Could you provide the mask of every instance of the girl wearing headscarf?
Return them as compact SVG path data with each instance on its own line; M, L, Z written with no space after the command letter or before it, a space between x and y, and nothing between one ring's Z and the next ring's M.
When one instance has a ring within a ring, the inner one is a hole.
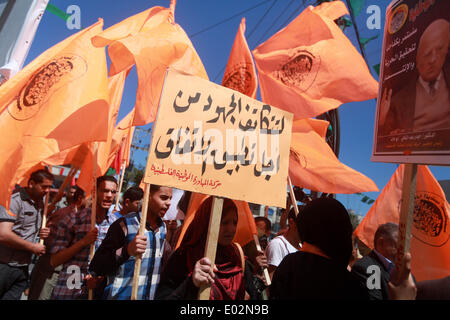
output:
M238 216L237 207L231 199L224 199L215 262L213 268L209 260L204 255L213 197L210 197L203 202L187 230L179 247L169 259L161 275L161 279L156 294L156 299L171 299L194 300L198 298L199 287L206 285L211 285L210 300L245 300L246 292L251 292L252 276L250 269L246 268L243 254L239 246L233 240L237 228ZM266 262L260 259L262 265Z

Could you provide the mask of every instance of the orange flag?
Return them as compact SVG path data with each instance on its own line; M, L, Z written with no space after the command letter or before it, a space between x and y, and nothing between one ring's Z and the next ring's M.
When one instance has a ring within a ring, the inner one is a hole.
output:
M419 165L417 172L417 179L412 228L412 234L410 246L411 258L411 271L418 281L435 279L450 276L450 229L449 220L450 206L441 187L427 166ZM389 222L399 223L404 167L403 163L396 171L355 231L355 235L370 248L374 248L373 240L375 232L379 225Z
M342 1L333 1L324 3L316 7L309 6L295 19L291 23L253 51L254 58L258 72L262 101L294 114L295 119L311 118L338 107L343 103L354 101L361 101L376 98L378 93L378 83L372 76L363 58L333 20L349 12Z
M154 7L131 17L109 28L92 40L94 45L99 47L109 45L108 50L111 61L110 76L129 68L135 64L137 68L138 84L133 125L144 125L154 121L165 77L166 69L170 67L180 71L207 79L207 74L199 57L186 33L179 25L174 23L173 14L170 9L159 7Z
M13 184L33 166L57 153L85 142L106 140L108 112L107 66L104 50L92 46L91 38L102 31L103 22L101 18L97 23L66 39L43 53L2 86L0 93L0 128L2 157L0 161L0 204L5 205L8 201Z
M242 18L231 52L224 74L222 85L231 89L235 90L255 99L256 99L257 85L257 79L256 72L252 57L245 36L245 18Z
M109 83L110 107L108 119L108 136L106 142L99 142L98 144L96 176L101 176L106 173L112 161L110 154L114 139L115 126L122 98L125 80L130 70L128 69L110 78ZM77 184L89 195L92 189L94 169L93 165L94 163L94 147L92 143L89 146L89 151L81 168L80 175L78 179Z
M375 191L379 190L373 181L365 176L340 162L328 144L326 143L325 138L329 123L327 121L312 119L302 119L294 121L292 131L289 166L289 175L292 181L293 185L311 190L329 193L343 193L348 194L360 192Z
M247 202L243 201L233 200L236 205L238 209L238 223L236 233L233 241L238 243L242 246L244 246L249 242L253 240L253 235L258 233L257 232L256 226L253 215L251 211ZM210 196L208 195L197 193L192 193L189 207L186 214L184 223L175 249L179 247L186 231L203 201L207 199Z

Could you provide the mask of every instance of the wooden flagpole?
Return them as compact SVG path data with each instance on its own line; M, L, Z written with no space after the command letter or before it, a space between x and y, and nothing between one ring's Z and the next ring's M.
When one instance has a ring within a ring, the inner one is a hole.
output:
M267 268L263 268L263 272L266 282L267 286L269 286L271 285L271 281L269 273ZM259 251L263 251L260 244L258 236L259 235L253 234L253 236L257 250Z
M144 196L144 200L141 215L141 220L140 227L138 235L145 235L145 227L147 218L148 204L150 196L150 184L145 183ZM139 278L142 259L142 254L136 257L135 263L135 267L133 277L131 300L136 300L137 298L139 282Z
M45 227L47 223L47 217L48 205L50 194L50 188L46 193L44 205L43 214L42 219L41 228ZM40 244L44 244L44 239L40 238L39 242ZM49 165L49 172L53 171L52 170L52 167L53 166Z
M211 262L213 267L215 261L220 224L223 206L224 199L219 197L214 197L213 199L210 217L208 231L204 256L208 258ZM198 300L209 300L210 296L210 286L202 286L199 291Z
M297 203L293 189L293 186L289 174L288 177L288 182L289 192L291 200L291 204L293 205L295 214L297 216L299 213Z
M118 193L115 206L115 209L116 211L119 203L120 198L120 194L122 189L123 182L125 169L125 165L124 162L121 166L121 173L119 185Z
M402 190L402 199L400 211L398 243L396 262L395 263L401 271L404 255L410 251L411 229L414 210L414 201L416 189L417 173L417 164L405 164L404 170Z
M96 185L97 173L97 167L98 147L98 143L94 142L93 169L93 176L92 197L91 220L91 229L95 228L96 226L96 219L97 199L97 189ZM95 242L91 243L90 248L89 261L92 261L93 257L95 253ZM93 290L89 288L89 295L88 299L93 301Z

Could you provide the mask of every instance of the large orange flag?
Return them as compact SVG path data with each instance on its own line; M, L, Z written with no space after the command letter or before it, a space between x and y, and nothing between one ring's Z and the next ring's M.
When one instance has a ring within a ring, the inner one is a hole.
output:
M249 242L253 240L253 235L258 233L257 232L256 226L253 215L251 211L247 202L243 201L233 200L236 205L238 209L238 223L236 233L233 241L238 243L242 246L244 246ZM200 207L204 200L205 200L210 196L204 194L196 193L192 193L189 207L185 217L185 221L182 227L182 230L178 239L176 246L178 248L182 240L187 229L194 218L196 213Z
M68 38L45 52L3 85L0 94L0 128L2 157L0 161L0 204L7 204L13 184L32 167L48 157L85 142L107 140L108 106L107 68L104 50L92 46L91 38L102 31L103 20L97 23Z
M333 20L349 12L342 1L333 1L324 3L316 7L309 6L295 19L291 23L253 51L258 74L262 101L294 114L295 119L311 118L338 107L343 103L354 101L361 101L376 98L378 93L378 83L372 76L363 58Z
M224 74L222 85L242 93L252 98L256 99L257 85L257 79L256 72L252 57L245 36L245 18L242 18L230 55Z
M417 179L412 228L412 234L410 246L411 258L411 271L418 281L435 279L450 276L450 229L449 220L450 206L441 187L427 166L419 165L417 172ZM399 223L404 167L403 163L398 168L369 211L354 232L357 237L369 247L373 249L374 245L373 240L375 232L379 225L389 222Z
M372 191L378 191L378 188L372 180L360 173L340 162L330 147L325 141L325 137L329 123L327 121L312 119L302 119L294 121L292 130L292 134L290 150L289 175L292 181L293 185L311 190L329 193L343 193L347 194Z
M165 77L166 69L170 67L180 71L207 79L207 74L200 59L189 38L181 27L174 22L173 14L170 9L159 7L154 7L129 18L109 28L99 35L93 38L93 44L97 46L104 46L109 45L108 50L111 61L110 76L136 65L138 78L138 85L135 108L134 126L147 124L154 121Z
M96 172L96 176L101 176L105 174L108 169L111 162L110 159L111 147L115 144L114 139L115 127L119 110L121 103L125 80L130 70L128 69L110 78L109 83L110 108L108 118L108 136L106 142L97 142L97 148L98 148L96 161L97 165ZM81 168L81 171L77 183L88 195L90 194L93 186L94 162L94 146L92 142L89 146L89 151Z

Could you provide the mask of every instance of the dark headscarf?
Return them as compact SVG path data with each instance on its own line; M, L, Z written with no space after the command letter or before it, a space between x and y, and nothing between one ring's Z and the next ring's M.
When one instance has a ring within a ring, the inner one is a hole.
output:
M352 253L352 227L348 213L344 206L337 200L330 198L318 198L307 204L299 215L297 221L297 225L300 238L303 241L314 245L320 248L324 253L341 266L347 267Z

